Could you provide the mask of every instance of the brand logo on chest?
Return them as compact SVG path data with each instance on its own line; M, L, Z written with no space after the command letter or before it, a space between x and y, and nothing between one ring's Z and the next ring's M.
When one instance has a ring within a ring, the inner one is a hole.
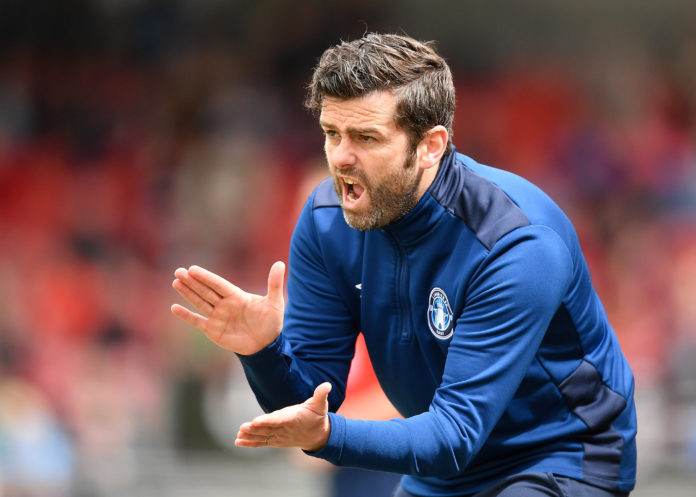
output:
M443 340L450 338L453 334L454 322L453 315L446 293L441 289L436 287L431 290L429 300L427 320L430 330L436 338Z

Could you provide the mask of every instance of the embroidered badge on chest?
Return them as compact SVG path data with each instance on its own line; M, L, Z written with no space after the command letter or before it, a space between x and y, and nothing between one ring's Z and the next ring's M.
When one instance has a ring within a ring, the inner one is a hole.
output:
M446 293L441 289L435 286L430 293L428 311L428 323L430 330L436 338L444 340L450 338L453 332L454 324L453 314Z

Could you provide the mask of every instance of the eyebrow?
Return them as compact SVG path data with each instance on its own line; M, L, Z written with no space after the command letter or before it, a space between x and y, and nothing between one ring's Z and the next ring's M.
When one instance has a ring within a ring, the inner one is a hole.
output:
M345 130L350 134L356 134L360 135L364 134L373 135L377 135L381 136L383 134L376 128L372 127L362 128L353 127L349 127ZM328 129L337 129L337 127L331 124L324 121L320 121L320 127Z

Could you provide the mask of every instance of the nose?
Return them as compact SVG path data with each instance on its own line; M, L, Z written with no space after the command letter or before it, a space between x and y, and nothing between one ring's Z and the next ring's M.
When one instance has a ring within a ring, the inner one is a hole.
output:
M354 166L357 160L354 148L349 138L345 138L335 143L327 143L326 152L330 164L331 164L336 168L344 168Z

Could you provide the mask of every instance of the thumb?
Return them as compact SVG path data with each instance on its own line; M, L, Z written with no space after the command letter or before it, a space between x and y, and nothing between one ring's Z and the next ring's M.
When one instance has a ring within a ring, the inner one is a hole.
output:
M319 415L326 415L328 412L328 396L332 388L332 384L328 382L324 382L315 388L312 398L308 399L306 402L307 407L309 408Z
M284 296L283 292L284 282L285 264L281 261L276 261L270 268L268 280L268 298L271 303L281 308L284 308Z

